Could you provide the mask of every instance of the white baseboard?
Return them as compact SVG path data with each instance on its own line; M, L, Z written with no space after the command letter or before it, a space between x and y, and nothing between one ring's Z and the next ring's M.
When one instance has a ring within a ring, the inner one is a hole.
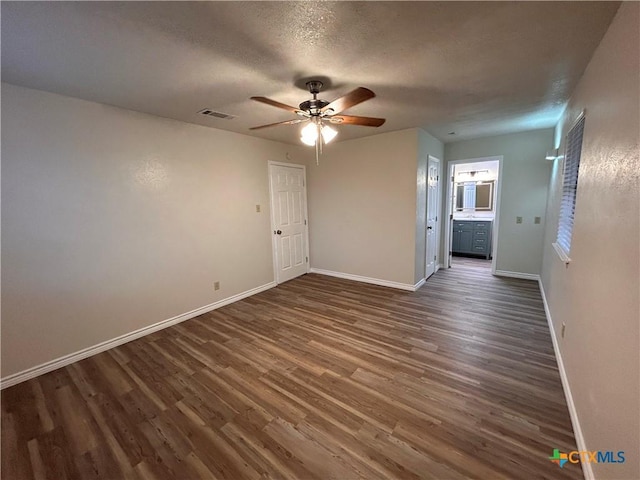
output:
M541 277L537 274L524 273L500 270L496 270L494 275L499 276L505 277L525 279L539 281Z
M445 269L444 264L437 264L436 267L435 272L436 272L441 269Z
M131 341L214 310L277 286L275 282L270 283L251 289L191 311L128 333L76 352L8 376L0 380L0 389L4 389L44 374Z
M309 272L313 273L335 277L350 280L382 286L411 291L415 291L425 283L425 278L415 284L407 284L374 278L351 274L326 270L323 269L311 268Z
M577 412L571 391L559 346L558 340L553 325L552 318L541 279L537 278L543 302L545 313L549 328L563 388L576 441L577 447L579 451L584 451L588 450L580 424ZM582 467L585 480L595 480L594 473L590 462L581 462Z

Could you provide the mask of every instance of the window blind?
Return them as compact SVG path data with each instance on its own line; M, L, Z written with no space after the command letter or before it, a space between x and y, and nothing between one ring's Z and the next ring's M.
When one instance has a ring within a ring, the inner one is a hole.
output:
M577 187L585 118L583 115L568 133L566 141L562 190L562 195L559 219L559 223L556 242L568 256L570 251L574 221Z

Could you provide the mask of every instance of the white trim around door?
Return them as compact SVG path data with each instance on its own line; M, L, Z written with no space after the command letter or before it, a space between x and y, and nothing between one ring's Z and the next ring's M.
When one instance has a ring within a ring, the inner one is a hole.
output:
M492 274L496 275L496 269L498 254L499 222L501 203L501 197L503 174L503 155L497 156L474 158L451 161L447 163L447 174L446 182L447 186L446 195L446 201L447 205L445 218L447 227L445 230L445 259L444 264L445 268L451 267L452 234L453 218L453 207L452 203L453 197L453 189L454 165L463 164L494 161L498 161L498 176L495 195L496 197L495 206L496 204L492 230L492 259L491 268Z

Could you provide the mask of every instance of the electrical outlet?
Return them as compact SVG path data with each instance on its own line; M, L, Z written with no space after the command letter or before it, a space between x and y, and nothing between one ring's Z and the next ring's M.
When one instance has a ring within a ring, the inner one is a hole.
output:
M259 213L261 212L261 205L257 204L256 207L256 212Z
M535 218L534 216L534 224L540 224L541 222L541 218L540 216L536 216Z
M566 325L563 321L562 326L561 332L561 336L563 339L565 335Z
M220 290L220 283L221 282L218 281L214 282L214 291Z
M516 223L518 224L522 224L523 222L523 217L519 216L517 216L516 219Z

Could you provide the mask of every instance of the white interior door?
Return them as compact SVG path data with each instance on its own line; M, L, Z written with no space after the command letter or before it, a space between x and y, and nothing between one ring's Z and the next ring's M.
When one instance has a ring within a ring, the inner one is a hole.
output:
M456 201L456 193L454 181L455 175L455 165L449 163L447 181L448 188L447 207L447 225L445 243L446 253L445 251L446 259L445 267L450 269L452 261L453 224L453 212L455 211Z
M427 278L435 272L437 264L437 251L439 231L438 217L439 203L439 178L440 162L436 157L429 156L427 175L428 182L427 187L426 240L426 266L425 277Z
M307 273L308 258L307 247L306 196L305 171L304 166L287 166L279 164L270 164L271 205L274 246L276 277L277 284Z

